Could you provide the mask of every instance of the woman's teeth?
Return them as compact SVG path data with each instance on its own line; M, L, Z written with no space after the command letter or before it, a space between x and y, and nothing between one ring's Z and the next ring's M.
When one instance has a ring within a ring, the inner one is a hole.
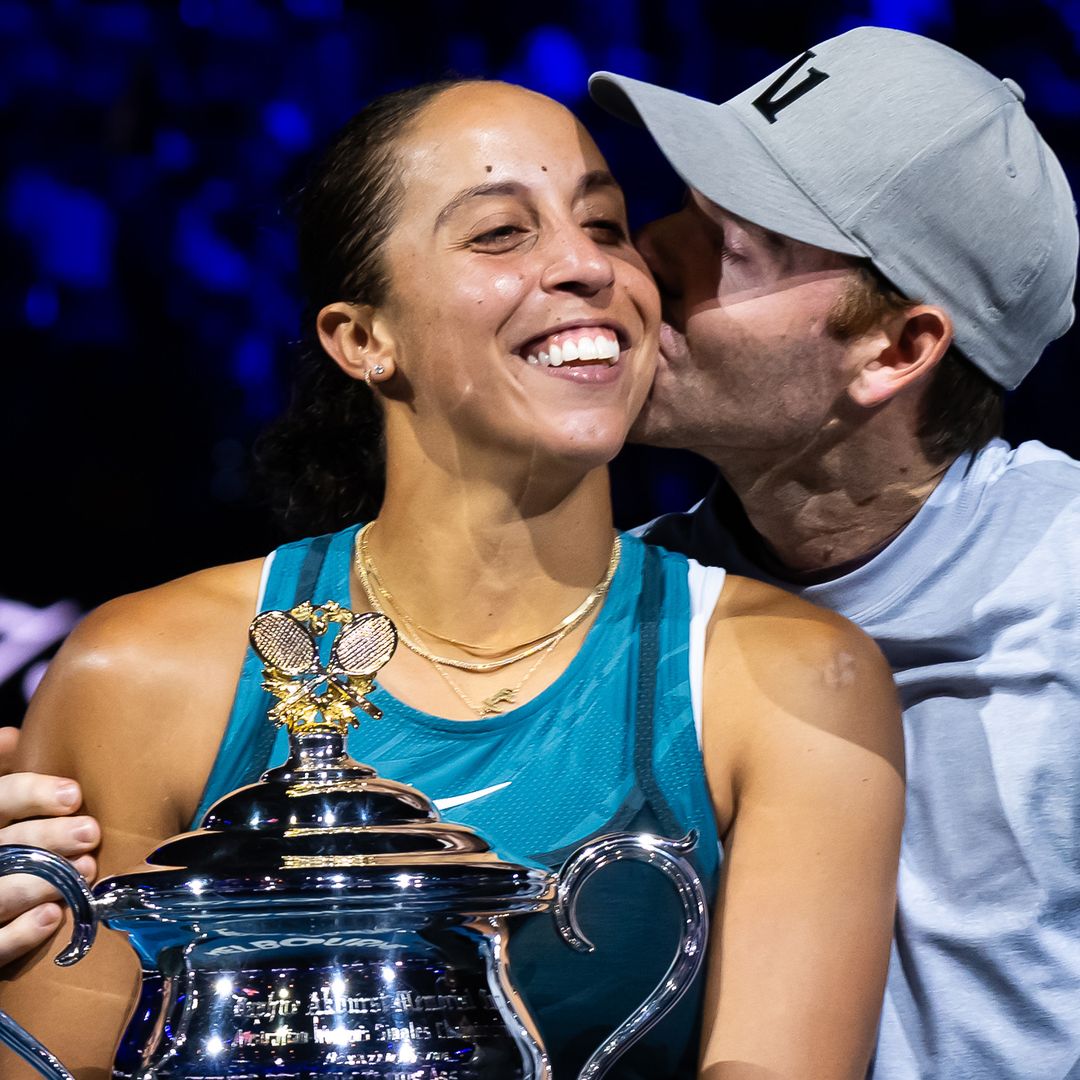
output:
M548 349L529 354L526 358L528 364L557 367L569 362L604 360L617 364L620 352L618 342L612 337L605 335L598 335L594 337L584 336L558 344L552 344Z

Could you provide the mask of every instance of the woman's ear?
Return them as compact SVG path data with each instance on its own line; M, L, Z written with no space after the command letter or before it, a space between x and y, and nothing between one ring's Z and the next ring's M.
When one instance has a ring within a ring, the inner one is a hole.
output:
M942 308L929 305L916 305L899 314L885 326L867 336L867 343L872 353L860 366L847 391L856 404L869 408L882 404L903 390L928 376L948 350L953 338L953 325L950 317Z
M339 301L322 308L316 319L317 333L323 348L345 373L352 378L365 381L369 384L391 378L395 369L395 345L387 325L376 308L370 305L360 305Z

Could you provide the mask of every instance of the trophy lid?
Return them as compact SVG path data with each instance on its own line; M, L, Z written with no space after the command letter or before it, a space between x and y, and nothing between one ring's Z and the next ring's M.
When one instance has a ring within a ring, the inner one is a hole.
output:
M266 664L263 684L278 700L269 718L289 731L290 754L285 764L265 772L259 781L227 794L210 807L197 830L169 839L147 857L148 868L99 883L94 893L109 904L113 915L153 911L159 920L167 908L178 914L226 905L232 914L273 894L276 910L292 896L297 903L310 903L315 894L331 891L336 901L372 910L413 906L493 914L544 908L554 895L554 875L538 864L504 858L475 829L443 820L430 798L411 786L383 778L345 753L345 733L360 709L378 720L382 713L365 698L374 685L373 675L392 655L398 638L392 622L382 614L356 615L332 603L259 614L249 630L253 647ZM333 623L341 625L325 666L321 663L316 639Z

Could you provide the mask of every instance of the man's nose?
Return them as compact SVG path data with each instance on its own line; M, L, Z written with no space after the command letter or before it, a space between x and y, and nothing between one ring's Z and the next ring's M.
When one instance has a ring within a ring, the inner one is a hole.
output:
M665 310L665 316L670 317L668 312L677 309L682 293L678 256L680 224L679 215L674 214L649 223L635 234L634 243L644 259L656 282Z
M584 296L592 296L612 287L615 279L615 267L613 259L591 236L577 229L569 229L552 238L550 246L551 256L543 275L542 284L544 288L553 291L569 292Z

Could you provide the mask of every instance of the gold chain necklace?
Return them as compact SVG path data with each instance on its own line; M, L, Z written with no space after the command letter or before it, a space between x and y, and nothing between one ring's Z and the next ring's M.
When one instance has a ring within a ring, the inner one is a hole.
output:
M377 611L383 611L374 595L376 590L399 615L409 631L409 635L401 635L401 640L410 650L430 662L472 673L482 673L497 670L519 662L544 650L555 640L561 640L585 620L604 597L609 589L620 560L621 552L621 540L616 534L604 576L579 606L562 620L553 630L520 646L511 655L490 661L470 661L440 656L431 652L417 640L423 628L408 616L386 587L379 574L367 549L367 534L373 522L361 528L357 536L354 559L357 574L369 603Z
M443 667L438 657L418 652L424 659L429 661L446 684L465 705L480 718L501 713L505 704L516 704L518 693L546 657L571 631L567 629L557 634L545 646L521 679L514 686L504 686L477 705ZM416 635L416 626L403 611L398 610L399 619L412 635ZM378 601L372 594L362 578L365 593L372 608L377 611L382 611ZM408 643L406 635L399 629L399 639Z
M426 650L413 650L431 663L435 670L457 697L480 718L501 713L506 704L516 704L518 693L542 662L569 633L572 627L567 627L557 633L539 652L537 657L521 679L514 686L504 686L478 704L472 700L433 654L426 654ZM375 611L385 613L377 598L373 594L365 574L360 577L368 602ZM401 609L396 609L401 624L415 637L417 628L410 618ZM409 644L408 636L399 628L399 639Z
M607 592L618 565L621 552L620 539L616 534L608 567L603 578L581 605L561 621L556 629L532 642L511 656L498 661L474 663L436 656L418 642L418 627L397 603L381 581L366 546L366 534L372 523L368 523L358 534L354 562L367 601L373 610L386 614L375 589L396 612L408 633L402 633L399 626L399 639L412 651L432 664L438 674L461 701L480 718L501 713L506 704L516 704L518 693L556 646L578 626ZM500 689L477 705L443 668L455 668L480 673L504 667L536 654L537 658L516 685Z
M481 718L502 713L504 705L516 705L518 693L532 675L563 638L566 634L562 634L550 642L540 654L519 682L512 687L503 687L478 704L473 701L438 662L433 662L433 666L449 687L467 707Z

